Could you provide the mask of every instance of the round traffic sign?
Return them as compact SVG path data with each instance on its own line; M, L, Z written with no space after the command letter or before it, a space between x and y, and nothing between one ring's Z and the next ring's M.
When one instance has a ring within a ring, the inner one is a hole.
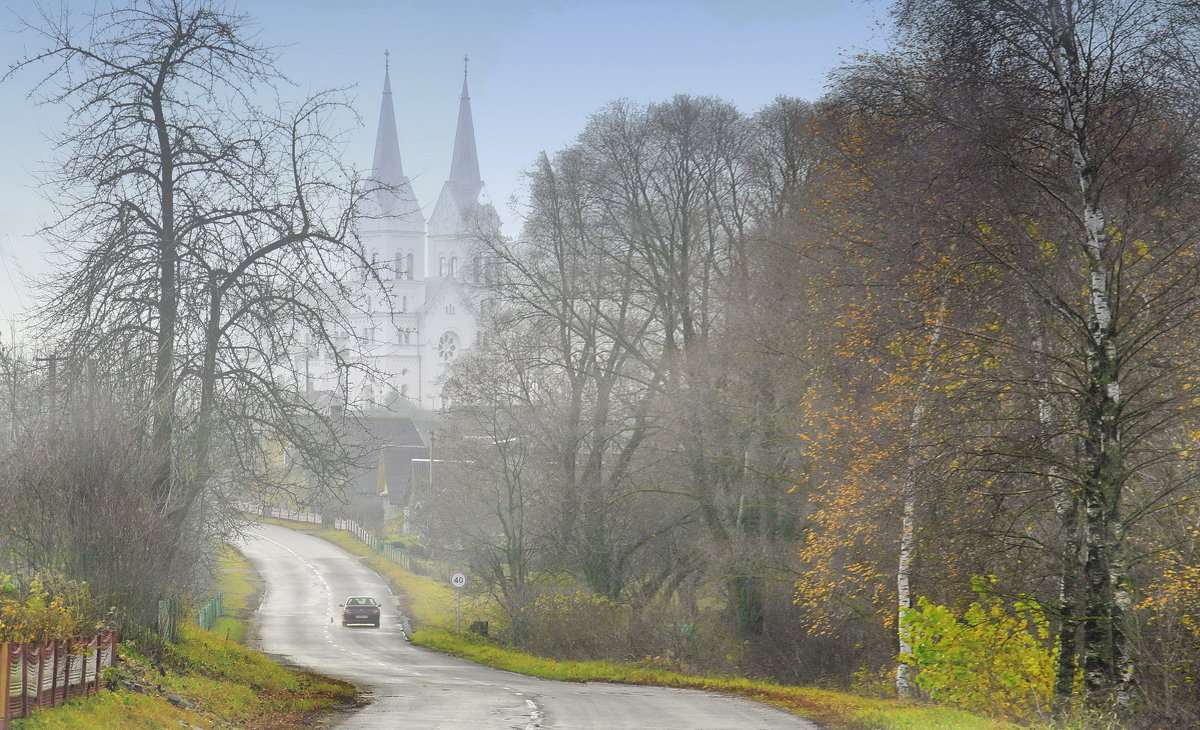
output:
M461 572L454 572L451 577L451 583L454 588L464 588L467 582L467 578L465 574Z

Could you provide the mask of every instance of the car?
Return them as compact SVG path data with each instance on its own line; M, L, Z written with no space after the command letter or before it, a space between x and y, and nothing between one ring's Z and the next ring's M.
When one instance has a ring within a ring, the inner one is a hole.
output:
M371 596L349 596L342 605L342 625L361 624L371 625L378 629L380 625L381 611L379 603Z

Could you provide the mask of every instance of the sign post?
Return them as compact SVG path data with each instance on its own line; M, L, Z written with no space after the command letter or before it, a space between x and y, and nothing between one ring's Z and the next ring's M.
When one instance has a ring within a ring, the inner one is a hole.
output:
M461 634L461 589L464 588L467 582L467 578L465 574L461 572L456 572L452 574L450 581L455 590L456 600L456 634Z

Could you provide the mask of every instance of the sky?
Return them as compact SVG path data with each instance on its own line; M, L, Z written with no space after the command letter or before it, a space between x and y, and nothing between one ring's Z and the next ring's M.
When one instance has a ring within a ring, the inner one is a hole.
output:
M551 153L572 143L593 114L618 98L648 104L680 94L715 96L752 113L781 95L816 100L823 94L829 73L861 52L884 47L887 33L887 2L862 0L342 0L239 0L226 6L252 17L261 42L276 48L278 67L294 84L279 91L284 99L298 99L325 88L349 88L362 124L350 126L344 153L347 160L367 170L371 163L387 51L403 162L419 202L430 211L449 169L465 55L469 60L469 84L482 178L510 236L519 232L522 175L542 150ZM34 235L51 213L36 184L36 174L52 165L55 152L49 138L66 123L63 109L38 105L28 96L37 74L22 72L0 86L0 327L0 344L8 342L37 296L28 281L48 271L49 249ZM0 68L5 70L37 41L19 30L21 18L36 18L35 0L16 0L0 11ZM67 0L63 5L73 12L106 7L110 0ZM43 4L58 8L60 0L43 0Z

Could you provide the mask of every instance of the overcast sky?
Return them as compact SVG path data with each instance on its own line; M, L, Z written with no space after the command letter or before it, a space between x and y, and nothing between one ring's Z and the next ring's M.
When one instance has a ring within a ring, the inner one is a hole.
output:
M287 99L329 87L350 87L364 126L353 130L346 148L347 159L365 169L370 166L383 77L385 51L389 52L402 160L421 204L431 209L449 168L464 56L470 56L470 87L482 177L510 235L517 232L519 217L508 201L521 192L521 174L542 150L553 152L574 140L592 114L614 99L657 102L678 93L716 96L752 113L781 94L814 100L821 96L828 73L862 50L881 47L886 33L887 3L856 0L357 0L253 0L230 5L256 19L262 42L279 47L278 67L297 85L281 93ZM26 97L35 75L25 72L0 87L0 283L0 342L8 342L11 324L35 298L24 277L45 271L46 249L32 234L48 214L32 176L54 156L47 138L63 121L60 110L36 106ZM8 2L0 19L0 64L5 70L35 39L16 32L19 17L33 17L34 0ZM108 0L74 0L65 4L72 9L103 8Z

